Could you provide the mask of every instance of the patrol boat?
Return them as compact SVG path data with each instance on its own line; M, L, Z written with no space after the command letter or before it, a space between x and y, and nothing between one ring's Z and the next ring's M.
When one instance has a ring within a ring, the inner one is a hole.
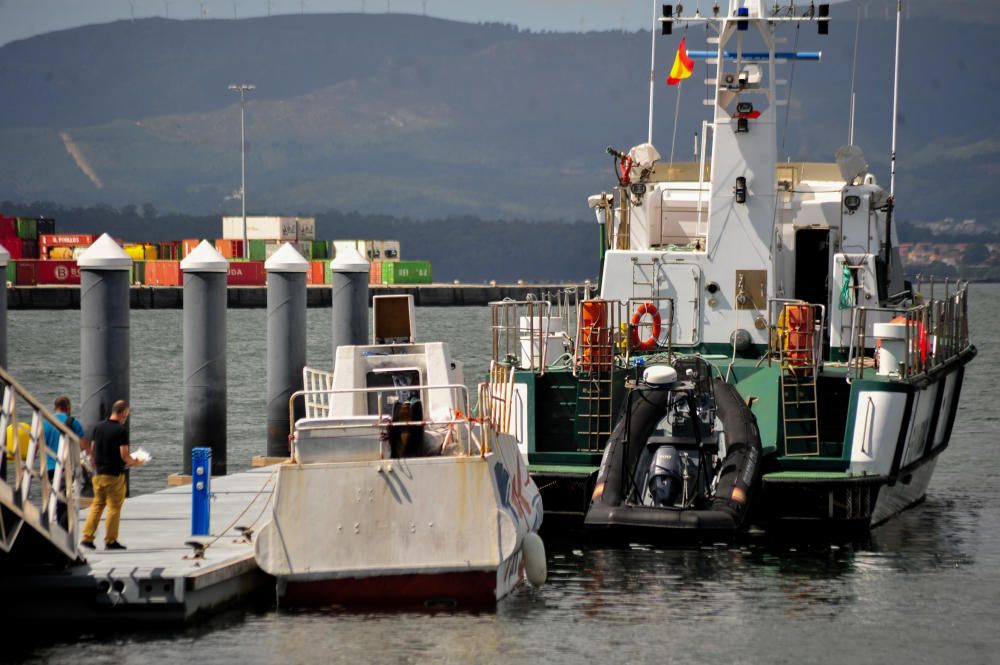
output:
M612 190L589 197L601 236L599 297L559 294L555 299L492 303L493 387L516 400L511 430L527 447L530 473L542 490L549 525L561 518L599 528L637 524L636 514L654 531L679 520L691 506L655 491L664 481L663 450L679 411L668 407L678 386L650 383L644 369L697 359L709 368L718 395L723 384L736 390L758 430L761 456L746 489L721 480L726 462L724 426L718 422L722 444L706 444L714 417L703 410L705 441L686 440L689 461L672 467L675 488L684 472L708 481L689 488L702 508L739 504L739 521L729 520L726 532L736 535L753 523L773 530L810 525L868 530L921 499L953 429L966 365L977 353L968 336L968 284L913 285L905 279L894 226L895 196L878 183L857 146L838 148L835 163L779 162L777 127L785 105L780 68L790 61L820 61L820 53L778 50L780 30L811 24L826 34L830 7L733 0L707 14L684 15L667 4L661 22L666 35L677 25L705 28L710 49L677 55L688 74L695 61L704 61L708 94L699 162L680 163L662 159L651 143L612 153L617 181ZM655 399L664 407L628 435L635 398ZM690 521L688 534L719 535ZM799 71L798 85L822 84Z
M489 399L479 400L479 417L473 418L460 363L452 358L444 342L414 343L412 296L375 296L373 311L376 344L338 347L334 372L305 368L303 390L292 395L290 409L305 407L303 417L294 418L291 461L278 467L270 520L255 540L255 555L260 568L277 578L279 602L284 605L405 606L490 605L507 595L526 578L539 585L545 579L545 552L537 532L542 522L542 501L514 437L500 432Z

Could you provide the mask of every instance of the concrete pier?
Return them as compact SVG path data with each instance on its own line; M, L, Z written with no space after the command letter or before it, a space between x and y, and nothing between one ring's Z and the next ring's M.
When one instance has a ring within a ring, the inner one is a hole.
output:
M258 528L269 519L267 504L276 480L276 467L272 466L212 479L212 534L195 538L191 536L191 489L190 484L128 499L123 508L119 540L129 548L123 551L83 550L86 561L62 571L45 573L28 568L16 575L0 576L0 597L8 600L0 605L0 623L40 621L60 622L71 621L76 625L140 622L160 626L164 623L180 623L229 607L256 593L273 593L274 580L257 568L252 544L237 527ZM194 541L208 545L200 557L188 542ZM103 544L103 520L96 541Z
M505 299L524 300L529 293L539 297L546 292L552 293L563 288L576 288L582 297L584 284L521 284L482 285L478 284L382 285L369 285L369 305L374 295L412 295L416 307L441 306L484 306L490 302ZM78 286L39 286L35 287L9 287L7 291L9 310L47 310L80 309L80 290ZM183 305L183 287L132 286L130 290L131 309L181 309ZM266 308L267 287L248 287L232 286L227 288L227 304L229 309ZM313 308L331 308L331 285L309 285L307 289L307 306Z

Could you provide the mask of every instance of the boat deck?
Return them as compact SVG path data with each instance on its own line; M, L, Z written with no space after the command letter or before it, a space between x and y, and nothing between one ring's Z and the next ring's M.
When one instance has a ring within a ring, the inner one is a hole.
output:
M24 569L11 576L0 576L0 596L8 599L0 610L0 618L25 621L43 617L50 620L95 621L107 619L134 621L185 621L196 615L227 606L255 592L269 588L273 581L257 568L252 545L236 527L259 528L266 519L265 513L276 476L274 465L212 479L211 535L191 537L191 485L173 487L154 493L127 499L123 507L119 540L129 548L123 551L103 550L104 519L97 533L97 550L81 550L87 561L60 572ZM208 545L200 558L189 540Z

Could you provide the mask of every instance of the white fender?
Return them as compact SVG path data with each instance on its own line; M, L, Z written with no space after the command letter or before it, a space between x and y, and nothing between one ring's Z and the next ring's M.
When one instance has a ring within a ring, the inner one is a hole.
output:
M528 580L533 586L538 587L544 584L547 578L547 564L544 543L538 534L534 532L528 532L523 539L522 550L524 556L526 575Z

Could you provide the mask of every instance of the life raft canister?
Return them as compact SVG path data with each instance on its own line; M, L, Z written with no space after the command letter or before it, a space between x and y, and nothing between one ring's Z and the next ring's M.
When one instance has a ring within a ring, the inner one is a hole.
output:
M643 351L651 350L657 348L657 341L661 333L661 317L655 305L650 302L640 304L630 318L631 330L630 337L633 348ZM652 319L652 329L650 337L640 341L639 336L638 327L646 314L650 315Z
M588 300L581 303L581 347L582 364L585 369L608 369L612 365L614 356L611 331L608 327L608 302L603 300Z
M791 365L807 365L811 363L814 334L813 330L814 318L813 306L808 304L787 304L784 309L784 321L779 322L785 329L785 355Z

